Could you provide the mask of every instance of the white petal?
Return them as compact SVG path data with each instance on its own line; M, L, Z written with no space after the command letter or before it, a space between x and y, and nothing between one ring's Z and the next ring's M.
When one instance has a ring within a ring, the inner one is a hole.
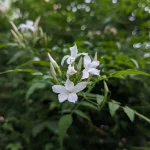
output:
M63 93L62 93L58 95L58 98L60 103L68 99L69 93L67 92Z
M68 68L67 72L67 76L70 75L72 75L76 73L77 72L74 68L74 66L69 65Z
M29 20L27 20L26 23L26 25L31 26L33 26L33 21Z
M82 79L85 79L89 77L89 75L88 71L84 69L83 72Z
M71 55L72 57L76 57L78 52L77 46L75 45L72 47L70 47Z
M20 24L18 27L18 29L21 29L26 28L26 25L24 24Z
M81 91L86 88L87 84L87 82L81 82L77 84L74 88L74 92L77 93Z
M81 55L88 55L88 53L80 53L76 55L78 56L77 57Z
M90 65L91 68L95 68L99 65L99 61L93 61Z
M100 75L100 70L93 68L91 68L88 70L90 74L96 75Z
M35 30L36 29L32 26L27 26L27 28L34 32Z
M68 78L65 84L65 87L68 91L72 91L74 88L74 84L75 83L71 82Z
M52 88L53 92L58 93L63 93L67 91L64 86L60 85L56 85L52 86Z
M78 99L78 96L74 93L70 93L68 97L68 101L71 102L75 103Z
M67 55L63 57L61 63L61 65L63 65L65 60L71 56Z
M91 58L87 55L85 55L84 58L84 63L86 64L90 64L91 62Z
M75 61L75 57L70 56L67 60L67 64L71 64Z

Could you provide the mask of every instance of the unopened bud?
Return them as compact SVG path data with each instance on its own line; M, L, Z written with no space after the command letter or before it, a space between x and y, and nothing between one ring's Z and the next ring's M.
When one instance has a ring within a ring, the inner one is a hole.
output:
M81 71L82 65L82 57L81 57L78 63L77 68L78 71Z
M0 116L0 122L4 122L5 118L4 120L4 117Z
M18 29L15 24L11 21L10 20L11 26L12 24L13 29L16 33L18 37L19 37L22 41L23 37L18 30Z
M51 61L50 63L50 73L53 78L58 85L59 83L59 82L56 76L56 73L53 65Z
M40 17L38 17L35 22L34 25L35 29L37 30L38 29L38 25L40 21Z
M54 67L59 67L55 60L54 60L50 54L49 52L48 55L48 56L50 60L50 63L51 61Z
M97 61L97 51L95 54L94 61Z
M44 35L44 33L41 27L39 29L40 33L40 36L43 37Z
M57 77L56 76L56 73L52 62L50 62L50 73L53 78Z
M50 61L53 65L53 67L57 69L60 76L62 75L60 68L56 62L48 52L48 56L50 60Z

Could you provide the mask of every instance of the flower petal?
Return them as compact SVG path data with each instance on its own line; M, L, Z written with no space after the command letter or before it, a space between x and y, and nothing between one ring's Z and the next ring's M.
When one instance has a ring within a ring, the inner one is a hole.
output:
M88 70L90 74L96 75L100 75L100 70L99 70L95 68L91 68Z
M52 88L53 92L58 93L63 93L67 91L64 86L60 85L56 85L52 86Z
M76 73L77 72L74 68L74 66L69 65L68 67L67 74L67 78L70 74L70 76Z
M72 91L74 88L74 83L72 82L68 79L67 79L65 84L65 88L69 91Z
M69 93L67 92L65 92L60 94L59 93L58 98L60 103L68 99Z
M34 22L30 20L27 20L26 23L27 26L33 26Z
M76 57L78 52L77 46L75 45L72 47L70 47L71 55L72 57Z
M69 64L69 65L73 63L75 61L75 57L69 56L67 60L67 64Z
M89 75L88 71L84 69L83 72L82 79L85 79L89 77Z
M87 82L81 82L77 84L74 88L74 92L77 93L81 91L86 88L87 84Z
M63 65L65 60L71 56L67 55L63 57L61 63L61 65Z
M99 65L99 61L94 61L90 64L90 68L95 68Z
M68 97L68 101L71 102L75 103L78 99L78 96L74 93L70 93Z
M85 55L84 58L84 63L86 64L90 64L91 62L91 58L87 55Z
M34 32L35 30L36 29L32 26L27 26L27 28Z
M81 55L88 55L88 53L80 53L76 55L78 56L77 57Z
M22 29L28 27L24 24L20 24L18 27L18 29Z

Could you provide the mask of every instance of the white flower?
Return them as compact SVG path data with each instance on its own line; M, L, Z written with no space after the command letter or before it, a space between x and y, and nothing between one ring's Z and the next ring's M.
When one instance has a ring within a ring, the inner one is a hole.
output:
M67 59L67 64L72 64L78 56L83 55L81 54L86 55L88 54L86 53L79 53L78 55L78 50L76 45L72 46L74 47L70 47L71 55L68 55L64 56L61 62L61 65L63 65L65 60Z
M91 62L91 59L87 54L84 58L84 67L85 69L83 71L82 79L85 79L89 77L89 74L95 75L99 75L100 74L100 70L99 70L95 68L99 65L99 61L95 60Z
M58 85L54 85L52 88L53 92L58 93L59 93L58 98L60 103L66 100L69 100L67 101L71 102L75 103L78 99L78 97L76 93L80 92L81 91L86 88L87 82L81 82L74 86L74 83L69 80L68 78L64 85L66 86Z
M69 65L68 68L67 73L67 77L68 77L76 73L77 72L74 68L74 66Z
M34 32L35 31L34 22L30 20L27 20L25 24L20 24L18 28L19 29L29 29Z

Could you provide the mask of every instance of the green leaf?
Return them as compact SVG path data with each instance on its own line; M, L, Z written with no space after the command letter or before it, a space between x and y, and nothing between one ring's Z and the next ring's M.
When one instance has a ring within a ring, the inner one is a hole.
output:
M43 89L46 85L46 83L40 82L32 84L26 94L26 100L28 100L31 94L37 89Z
M84 101L79 104L82 105L88 107L92 109L98 110L98 108L94 105L88 102Z
M28 65L36 64L42 66L50 66L49 62L45 61L39 61L35 60L37 61L29 61L18 66L16 67L18 68Z
M115 112L117 111L120 106L116 103L109 102L109 109L111 116L114 116Z
M132 150L149 150L150 148L148 147L131 147Z
M42 74L40 72L32 69L12 69L14 70L9 70L2 72L0 72L0 74L11 73L16 72L20 72L33 73L38 73Z
M100 106L102 102L103 102L104 98L102 95L98 95L97 93L96 98L97 102Z
M15 53L14 57L13 55L12 57L9 61L8 64L9 64L15 61L20 57L26 54L27 56L27 52L25 51L17 51L19 52Z
M40 124L39 124L35 126L34 127L32 131L33 138L34 137L36 137L39 133L43 131L45 127L45 122Z
M19 150L23 148L21 144L22 143L16 142L18 143L11 143L6 146L6 149L11 150Z
M127 115L131 121L132 123L134 120L135 114L133 110L127 106L126 106L122 109L124 109L124 111Z
M69 115L65 115L60 118L59 125L59 137L61 148L63 145L63 140L65 136L68 129L69 128L73 121L72 117L69 113Z
M76 110L73 112L80 116L86 119L90 122L91 122L91 119L83 112L79 110Z
M32 131L32 135L35 137L45 129L49 129L51 131L55 133L58 133L58 122L54 121L44 121L46 122L42 122L39 124L35 125Z
M150 74L137 70L129 69L125 70L112 73L111 76L118 76L125 75L129 75L133 74L140 75L150 76Z

